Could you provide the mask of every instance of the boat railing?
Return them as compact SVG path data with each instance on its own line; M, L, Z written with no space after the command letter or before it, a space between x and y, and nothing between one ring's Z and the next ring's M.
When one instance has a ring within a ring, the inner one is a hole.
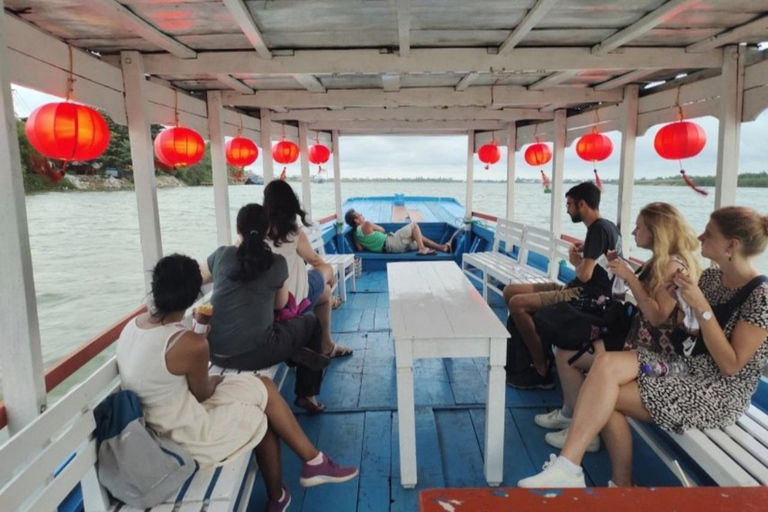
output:
M117 341L122 330L129 321L145 311L147 306L142 305L125 316L51 366L46 369L44 376L46 392L49 393ZM7 426L7 412L4 401L0 401L0 431ZM333 214L322 218L317 221L318 225L323 226L337 219L337 215Z

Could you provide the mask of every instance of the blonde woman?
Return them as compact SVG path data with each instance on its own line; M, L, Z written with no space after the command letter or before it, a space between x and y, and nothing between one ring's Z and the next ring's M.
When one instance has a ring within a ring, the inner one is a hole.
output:
M585 487L585 479L580 465L588 444L600 432L607 445L612 465L612 481L621 486L632 486L632 440L627 417L653 423L668 431L679 433L691 428L721 428L733 424L749 406L768 358L768 278L760 275L753 265L753 258L764 251L768 242L768 216L746 207L724 207L713 212L703 234L699 236L702 255L717 264L703 272L697 281L681 273L672 274L661 284L671 296L679 294L695 313L701 329L693 344L704 349L700 354L687 357L675 354L650 353L644 349L601 354L595 361L578 397L572 422L560 458L551 455L542 472L519 482L519 487ZM667 364L684 363L688 372L682 375L658 377L640 372L641 366L660 360Z
M589 370L596 357L603 352L642 347L653 352L670 353L674 351L669 335L678 323L679 308L675 299L662 286L667 277L679 271L685 271L692 279L697 280L701 272L697 254L699 245L695 232L676 208L668 203L656 202L647 205L639 212L633 234L637 247L652 250L652 257L635 273L630 265L620 258L610 262L609 267L612 273L626 282L636 300L640 313L635 319L626 340L598 340L593 343L594 353L585 353L573 361L576 351L557 349L556 362L563 390L564 407L535 417L535 422L541 427L561 430L545 434L545 442L557 448L562 448L565 443L575 404L584 379L583 372ZM596 436L589 443L587 451L594 452L600 448L600 438Z

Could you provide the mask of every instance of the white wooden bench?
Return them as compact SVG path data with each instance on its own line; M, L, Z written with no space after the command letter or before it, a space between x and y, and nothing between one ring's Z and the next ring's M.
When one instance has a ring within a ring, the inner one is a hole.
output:
M337 276L337 284L340 298L346 302L346 281L351 279L350 286L350 291L354 293L356 291L355 266L354 255L350 254L326 254L321 226L314 224L305 230L306 231L313 249L321 256L323 260L335 269Z
M556 238L547 230L504 219L498 219L492 250L487 252L467 253L462 256L462 269L468 277L481 283L483 288L483 297L487 302L489 290L502 296L502 290L495 286L495 282L505 285L516 283L539 283L556 282L559 271L559 262L564 259L567 263L569 243ZM530 265L530 255L532 251L549 259L546 273ZM513 259L509 254L514 246L518 247L518 259ZM480 271L481 278L474 273L473 268ZM504 241L504 252L500 249Z
M118 390L120 385L116 358L112 357L109 361L4 444L0 449L0 511L53 511L77 485L81 485L85 511L111 511L120 508L120 503L111 502L105 490L99 485L96 474L97 448L94 433L96 427L93 410L108 395ZM254 455L250 452L220 468L197 471L176 495L172 496L164 503L153 508L152 512L214 512L245 511L257 472ZM257 373L274 379L278 366ZM212 366L211 373L238 373ZM139 512L123 505L120 511ZM280 387L286 372L282 371L282 378L275 383ZM66 465L53 476L66 460Z

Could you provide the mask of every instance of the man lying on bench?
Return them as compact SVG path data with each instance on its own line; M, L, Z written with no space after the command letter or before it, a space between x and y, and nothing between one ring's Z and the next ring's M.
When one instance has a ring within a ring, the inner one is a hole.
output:
M439 244L423 236L420 228L417 223L413 222L393 233L387 234L384 228L365 219L363 215L352 208L345 213L345 221L354 230L352 237L357 251L366 250L372 252L400 253L418 250L418 254L433 254L438 250L445 252L451 252L451 240L446 244Z

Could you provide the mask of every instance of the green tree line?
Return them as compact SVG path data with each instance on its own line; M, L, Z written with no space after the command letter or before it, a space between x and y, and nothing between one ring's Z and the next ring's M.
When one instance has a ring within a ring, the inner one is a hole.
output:
M744 173L738 175L738 187L750 187L763 188L768 187L768 172L764 171L759 173ZM639 185L662 185L685 186L685 183L681 175L661 178L644 178L634 181ZM712 187L716 185L716 176L690 176L693 181L699 186Z

